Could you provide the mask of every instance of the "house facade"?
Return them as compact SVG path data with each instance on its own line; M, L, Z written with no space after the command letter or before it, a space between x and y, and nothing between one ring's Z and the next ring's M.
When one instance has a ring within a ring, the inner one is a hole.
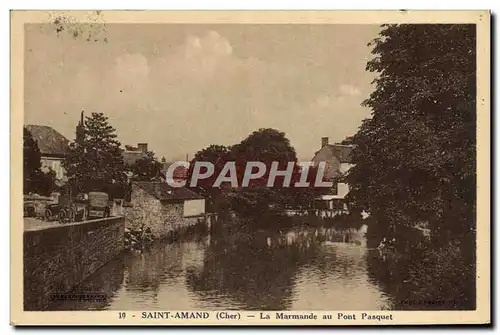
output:
M124 162L127 166L131 166L138 160L147 156L148 148L148 144L146 143L138 143L137 147L126 145L124 151L123 149L122 155Z
M312 160L314 166L318 166L320 162L326 162L324 180L332 180L343 175L353 166L351 158L351 154L354 147L353 145L329 144L329 138L324 136L321 140L321 148L315 154Z
M37 144L41 154L41 170L46 173L51 170L55 172L57 181L60 184L66 183L67 179L66 172L62 164L68 153L69 149L69 140L50 126L38 125L26 125L27 130L30 132Z
M198 194L184 187L172 187L163 182L133 182L131 188L131 206L125 210L126 224L127 228L135 230L149 228L155 238L164 238L173 233L179 232L186 228L197 224L204 221L205 217L205 199Z
M354 145L330 144L328 136L321 139L321 148L315 154L312 160L314 166L319 166L320 162L325 162L325 166L324 181L335 181L337 185L332 189L336 189L336 192L332 190L332 194L323 195L319 200L323 202L328 212L326 213L339 212L345 212L347 209L344 200L349 191L349 186L341 178L354 166L351 159L351 155Z

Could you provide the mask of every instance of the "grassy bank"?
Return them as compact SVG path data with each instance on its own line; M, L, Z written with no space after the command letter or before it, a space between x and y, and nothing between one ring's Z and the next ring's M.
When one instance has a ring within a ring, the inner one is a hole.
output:
M394 296L394 309L401 310L467 310L475 308L475 268L470 262L466 262L462 256L458 242L453 242L438 248L431 248L426 244L416 245L406 252L399 252L381 255L368 269L384 288ZM376 249L372 253L379 253Z

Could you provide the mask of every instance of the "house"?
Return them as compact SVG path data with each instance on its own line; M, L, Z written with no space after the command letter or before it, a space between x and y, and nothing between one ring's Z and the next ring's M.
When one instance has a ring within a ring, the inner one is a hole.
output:
M131 166L138 160L146 156L148 152L148 144L146 143L138 143L137 147L130 146L126 145L125 149L122 153L123 158L124 162L127 166Z
M320 150L316 152L312 160L314 166L318 166L320 162L326 162L325 175L324 180L331 180L344 174L353 166L351 159L351 153L354 147L353 145L329 144L329 138L324 136L321 140L321 146Z
M67 181L66 172L62 165L62 163L67 155L69 150L69 140L50 126L38 125L26 125L27 130L29 131L36 142L41 154L41 168L43 172L47 172L51 170L55 172L57 181L62 184Z
M338 179L345 175L354 165L352 164L351 155L354 145L329 144L329 137L321 137L321 149L316 152L312 160L314 166L318 166L320 162L325 162L324 181L331 181L337 179L336 190L335 194L328 194L321 197L320 201L325 203L327 209L334 211L342 211L347 210L343 200L349 191L348 184Z
M204 221L205 217L205 199L198 194L184 187L172 187L166 183L160 182L133 182L131 188L131 207L127 209L125 215L127 219L126 227L130 229L150 228L152 233L155 238L163 238Z
M125 173L128 181L131 181L134 174L131 170L131 168L135 163L138 160L147 156L148 150L148 143L138 143L137 147L130 146L125 144L125 148L122 152L122 156L126 169Z

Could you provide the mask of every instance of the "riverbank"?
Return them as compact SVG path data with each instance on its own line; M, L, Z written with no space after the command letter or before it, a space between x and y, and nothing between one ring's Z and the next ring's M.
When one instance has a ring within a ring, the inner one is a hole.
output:
M371 251L375 256L369 271L373 277L382 282L388 283L385 289L394 296L394 309L401 310L471 310L475 308L476 301L475 296L475 269L473 265L466 262L461 254L459 244L451 243L438 248L432 248L425 244L413 246L411 250L404 252L398 252L384 253L378 250Z
M112 310L147 309L197 310L201 309L290 310L397 310L472 309L460 296L463 288L474 289L466 277L473 272L461 266L454 247L439 252L414 249L408 254L398 252L384 253L366 246L365 232L367 227L351 232L351 238L346 242L345 237L349 230L332 228L303 226L279 232L273 229L260 229L249 232L234 230L213 231L209 234L194 232L169 241L156 241L142 249L126 251L97 271L72 291L77 293L88 292L89 288L105 297L104 301L61 301L50 306L50 310Z
M124 235L124 246L125 250L139 250L150 247L151 245L161 243L171 243L183 238L188 238L195 235L204 236L210 232L210 223L205 219L192 225L179 228L175 230L171 230L160 238L153 235L150 229L146 225L146 228L139 227L138 229L132 229L125 226Z
M311 228L333 228L339 230L346 230L351 229L358 230L370 221L351 215L341 215L330 218L313 215L304 215L290 216L285 214L275 213L263 213L258 217L243 217L233 212L223 215L219 215L217 220L212 222L211 226L211 230L223 234L231 235L238 234L251 234L255 232L265 230L280 233L286 232L294 229Z

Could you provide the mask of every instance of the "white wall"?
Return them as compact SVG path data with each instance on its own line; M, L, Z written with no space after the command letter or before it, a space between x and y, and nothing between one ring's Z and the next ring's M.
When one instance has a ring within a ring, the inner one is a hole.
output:
M62 165L62 159L45 157L42 157L41 162L41 167L42 171L46 173L51 169L56 173L56 178L60 180L64 180L66 176L66 172Z
M337 188L337 195L344 197L348 194L349 191L349 187L347 183L338 183Z
M184 217L192 216L196 216L203 215L205 212L205 199L194 199L192 200L185 200L184 203Z
M348 170L354 166L354 164L346 163L341 163L340 166L340 173L344 173L348 171Z

